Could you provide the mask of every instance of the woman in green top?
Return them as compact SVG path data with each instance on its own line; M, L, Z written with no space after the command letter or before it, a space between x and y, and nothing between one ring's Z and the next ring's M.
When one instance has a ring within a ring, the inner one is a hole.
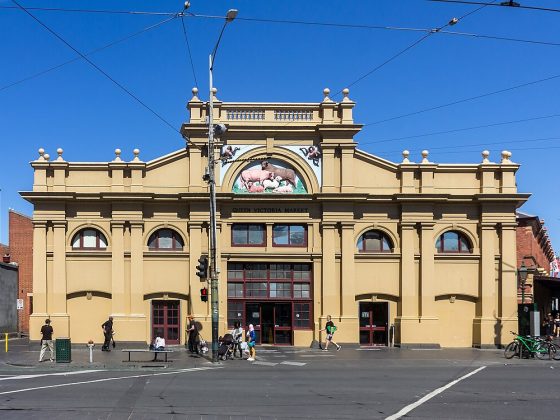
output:
M325 348L324 347L323 351L328 351L329 342L333 344L337 347L337 351L341 350L341 346L337 344L337 343L333 341L333 336L337 328L336 327L332 321L330 315L327 315L327 322L325 328L320 331L326 331L327 333Z

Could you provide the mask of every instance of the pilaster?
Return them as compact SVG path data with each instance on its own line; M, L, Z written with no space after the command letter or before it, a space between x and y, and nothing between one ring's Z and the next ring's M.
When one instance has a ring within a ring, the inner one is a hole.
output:
M144 313L143 300L144 285L143 282L143 235L144 223L141 221L131 221L130 224L131 245L130 268L130 289L131 293L130 298L130 311L131 315L145 317Z
M354 172L354 162L353 162L355 146L354 145L350 146L346 145L341 147L341 192L345 193L346 192L350 193L354 191L355 187Z
M125 282L124 251L124 221L116 220L111 221L112 251L112 315L124 316L126 312L125 291L126 293Z
M479 311L473 322L473 346L482 347L494 344L494 338L495 328L497 321L495 304L496 300L495 289L495 247L494 240L496 227L496 223L481 223L479 227L481 248L479 291Z
M47 283L46 260L47 234L47 226L46 221L33 221L33 313L30 317L30 339L35 340L40 339L40 329L43 324L45 319L48 315L47 298Z
M341 290L341 317L340 321L342 334L340 338L345 342L359 342L359 337L358 306L355 300L355 284L356 280L355 275L355 270L354 255L356 247L354 241L354 224L343 222L342 227L341 277L341 282L340 286Z
M517 280L516 239L516 223L500 223L501 238L500 247L501 258L500 265L501 278L500 285L500 298L501 306L498 310L498 316L500 321L500 325L495 334L497 342L503 345L510 341L509 331L517 331Z
M336 188L335 187L335 145L321 143L321 150L323 155L322 164L322 184L321 191L325 193L330 192L335 192Z
M69 317L67 311L67 290L66 267L66 231L67 225L66 221L53 221L53 286L52 297L53 307L50 316L53 322L57 327L57 332L58 336L65 337L69 337Z
M340 285L336 282L335 248L335 234L336 224L332 222L324 222L321 224L322 232L323 248L322 271L323 282L322 283L322 300L323 314L338 317L340 313L340 303L339 298L341 295Z

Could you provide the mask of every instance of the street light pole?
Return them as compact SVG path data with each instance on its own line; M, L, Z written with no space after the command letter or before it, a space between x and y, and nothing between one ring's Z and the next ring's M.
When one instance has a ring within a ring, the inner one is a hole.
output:
M217 42L212 52L209 56L209 91L208 114L208 166L207 170L210 193L210 285L211 302L212 322L212 360L214 363L218 362L219 311L218 280L217 245L216 201L215 174L214 137L213 110L214 89L213 84L213 67L219 44L227 24L234 20L238 12L235 8L227 11L226 19Z

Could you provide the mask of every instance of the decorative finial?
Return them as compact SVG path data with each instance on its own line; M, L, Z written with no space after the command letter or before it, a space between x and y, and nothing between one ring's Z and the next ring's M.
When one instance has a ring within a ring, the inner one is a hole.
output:
M402 154L403 158L402 164L403 163L410 163L409 157L410 153L409 150L403 150Z
M421 153L422 157L422 162L420 163L430 163L428 159L429 151L427 150L423 150Z
M328 95L330 94L330 90L329 88L325 88L323 91L324 97L323 102L332 102Z
M63 152L63 149L62 148L58 148L57 151L58 156L56 160L59 161L64 161L64 160L62 156Z
M218 89L214 87L211 90L212 93L214 97L214 100L218 101L217 95Z
M343 102L351 102L351 101L348 96L349 94L349 90L348 88L344 88L342 91L344 98L343 97Z
M192 90L193 97L191 98L191 102L196 101L200 101L200 100L197 95L199 91L197 87L193 87Z
M117 148L116 150L115 148L115 159L112 161L115 162L122 161L121 156L120 158L121 153L121 149Z
M47 161L49 161L50 157L50 155L46 153L44 155L44 159Z
M44 156L45 152L44 148L39 148L38 150L39 156L40 157L36 160L43 161L45 160Z
M506 150L504 150L503 152L502 150L501 157L502 157L501 162L503 164L507 164L512 163L510 159L512 155L512 153Z
M482 150L482 156L483 158L482 163L487 164L485 163L490 163L489 159L490 152L488 150L484 150L483 152Z
M133 160L134 162L138 162L140 161L139 156L140 150L137 148L136 147L133 151L134 156Z

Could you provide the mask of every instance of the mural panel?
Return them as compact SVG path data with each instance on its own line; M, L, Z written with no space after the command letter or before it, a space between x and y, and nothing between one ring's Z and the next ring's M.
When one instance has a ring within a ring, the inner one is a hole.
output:
M248 165L240 172L235 181L232 190L235 193L245 193L256 194L261 193L284 194L307 194L307 188L298 173L288 164L276 159L270 159Z

